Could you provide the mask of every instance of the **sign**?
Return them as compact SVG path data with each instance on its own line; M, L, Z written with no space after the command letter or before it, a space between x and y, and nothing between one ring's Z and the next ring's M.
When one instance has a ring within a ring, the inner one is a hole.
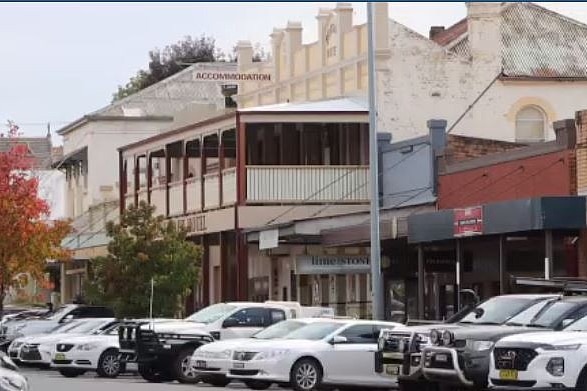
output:
M321 256L298 256L296 259L296 274L301 275L326 274L343 274L366 273L370 273L370 257L367 255L348 256L328 255L323 255Z
M177 227L182 229L186 229L187 232L190 233L202 232L207 230L206 225L206 214L199 214L201 215L196 215L183 218L179 218L175 220Z
M208 72L195 72L195 80L204 81L228 81L232 82L253 81L271 81L271 74L267 73L239 73L235 72L213 71Z
M475 235L479 235L483 233L483 207L479 206L454 210L454 237L462 237Z
M261 231L259 237L259 249L262 250L270 249L279 247L278 246L279 229L272 229L271 230Z

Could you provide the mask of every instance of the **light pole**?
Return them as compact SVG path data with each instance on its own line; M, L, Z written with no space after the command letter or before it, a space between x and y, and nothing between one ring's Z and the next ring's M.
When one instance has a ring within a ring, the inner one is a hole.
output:
M373 318L379 320L384 319L383 285L382 282L379 215L379 185L378 180L379 176L378 163L377 128L376 84L375 61L374 28L374 20L373 3L368 1L367 6L368 42L368 71L369 117L369 154L370 176L370 192L371 196L370 209L371 227L370 244L372 295Z

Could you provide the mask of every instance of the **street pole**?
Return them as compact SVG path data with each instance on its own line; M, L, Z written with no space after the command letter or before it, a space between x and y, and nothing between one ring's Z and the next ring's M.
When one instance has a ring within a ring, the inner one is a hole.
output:
M379 190L378 179L379 175L378 166L378 153L376 120L377 122L376 89L375 57L374 34L374 21L373 2L367 2L368 30L368 70L369 80L368 84L369 96L369 151L371 207L370 210L371 226L370 245L372 292L372 299L373 319L380 320L385 319L383 297L383 286L382 281L380 252L379 199Z

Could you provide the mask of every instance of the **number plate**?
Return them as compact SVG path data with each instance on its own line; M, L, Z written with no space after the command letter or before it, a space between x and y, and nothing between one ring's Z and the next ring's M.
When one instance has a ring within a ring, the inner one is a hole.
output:
M244 363L242 362L236 362L233 364L233 368L238 369L243 369L244 367Z
M390 376L398 376L400 372L400 365L386 364L385 367L385 373Z
M500 370L499 375L501 380L517 380L518 378L518 371L516 370Z
M207 362L205 361L201 361L199 360L195 362L195 367L198 368L207 368Z
M55 360L65 360L65 355L62 353L59 353L55 354Z
M434 356L434 360L438 362L442 362L443 363L448 362L448 355L444 354L435 354Z

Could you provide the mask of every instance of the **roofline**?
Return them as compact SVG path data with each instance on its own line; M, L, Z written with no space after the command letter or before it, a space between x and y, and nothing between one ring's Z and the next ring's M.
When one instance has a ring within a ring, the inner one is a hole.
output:
M62 136L74 130L87 123L94 121L126 121L130 122L143 121L155 121L166 122L174 120L172 116L159 116L155 115L139 116L104 115L93 115L89 114L91 115L86 115L70 123L59 129L56 133Z
M234 117L236 118L236 111L210 118L204 120L179 127L150 137L145 139L140 140L136 142L117 148L118 152L123 152L130 149L169 137L197 127L206 125L212 123L217 122Z
M555 76L551 77L545 76L510 76L503 74L497 78L501 81L551 81L564 82L583 81L587 81L587 76L579 77L574 76L574 77Z
M286 111L270 110L248 111L238 111L240 116L252 114L273 115L278 115L291 114L295 115L312 114L322 114L326 115L341 114L351 114L349 115L366 114L370 110L366 109L364 110L354 110L350 111L340 110L315 110L317 111L310 110L302 111L298 110L294 111Z

